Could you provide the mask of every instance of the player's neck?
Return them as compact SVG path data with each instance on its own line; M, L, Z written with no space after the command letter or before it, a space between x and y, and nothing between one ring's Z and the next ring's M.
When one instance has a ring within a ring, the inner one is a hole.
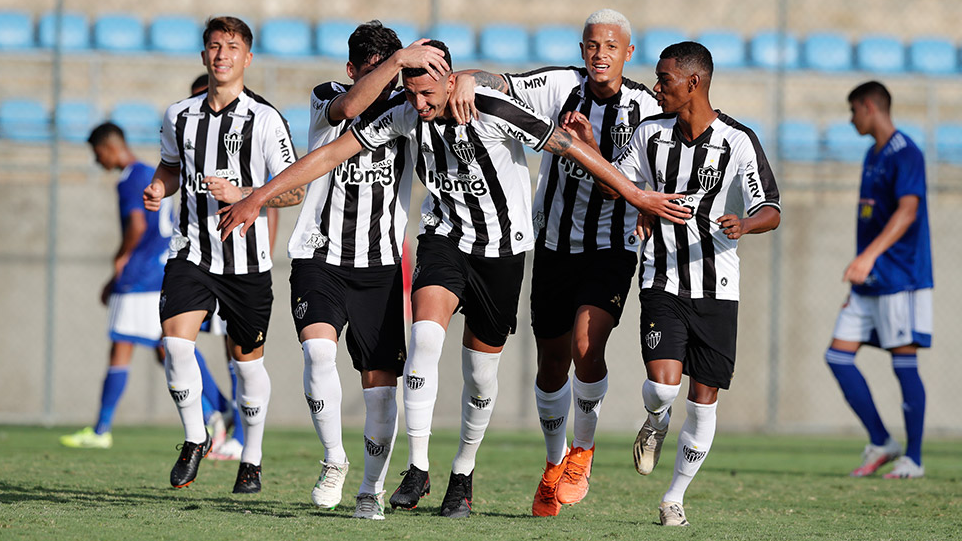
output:
M617 80L611 80L604 83L598 83L589 78L587 84L588 88L595 97L604 100L616 95L620 90L623 81L623 77L618 77Z
M702 135L714 121L718 117L718 113L713 109L707 100L699 101L694 100L677 113L677 122L682 133L690 142Z
M891 138L896 130L895 127L889 118L880 118L871 134L875 140L875 151L877 152L882 150Z
M136 162L137 160L133 153L127 150L121 154L118 163L121 170L125 169Z
M207 96L207 100L209 105L214 112L219 111L232 103L240 94L244 88L243 78L241 78L236 81L223 85L212 85L209 90Z

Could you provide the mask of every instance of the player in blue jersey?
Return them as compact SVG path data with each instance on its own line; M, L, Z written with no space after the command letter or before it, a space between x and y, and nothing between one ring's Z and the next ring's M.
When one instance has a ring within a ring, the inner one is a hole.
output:
M826 359L848 402L870 434L870 442L864 450L862 465L850 473L855 477L871 475L886 463L897 460L894 468L885 478L916 478L924 475L921 457L925 402L925 392L917 368L917 349L931 345L933 276L926 199L925 166L922 152L908 136L895 128L890 116L891 96L882 84L872 81L857 86L848 96L853 124L859 133L871 135L876 142L865 156L860 189L857 224L857 255L844 271L843 279L852 283L852 290L838 317ZM904 455L901 445L892 438L881 420L866 382L854 362L856 352L863 344L887 349L892 355L893 368L901 386L907 439Z

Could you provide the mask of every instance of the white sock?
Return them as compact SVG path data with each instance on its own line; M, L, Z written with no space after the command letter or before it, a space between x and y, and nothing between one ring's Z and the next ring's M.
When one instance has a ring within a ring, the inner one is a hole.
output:
M164 337L163 341L165 352L165 360L164 364L167 383L169 391L177 407L184 428L186 441L194 443L203 443L207 437L207 433L203 417L203 410L201 398L203 389L202 375L195 356L195 341L172 337Z
M428 447L433 415L438 389L438 367L446 330L439 324L428 320L416 321L412 326L410 353L405 363L403 397L406 426L409 444L409 463L424 471L429 471Z
M687 417L679 434L678 441L678 449L675 464L675 469L671 484L662 501L683 502L685 492L707 455L711 447L716 427L716 410L717 402L712 404L698 404L689 400L686 402Z
M668 385L659 383L646 379L642 387L642 394L645 407L648 412L653 427L658 430L663 430L668 426L670 419L669 409L680 391L681 385Z
M366 414L364 432L365 445L364 476L358 493L376 494L383 490L384 483L395 441L398 425L398 412L396 398L396 386L384 386L364 389L363 393L366 407Z
M498 392L498 383L497 376L500 353L483 353L462 346L462 373L464 381L462 395L462 417L459 449L452 463L452 473L467 475L474 471L476 455L492 415Z
M271 381L264 365L264 357L255 360L241 362L234 359L230 360L238 377L238 404L242 413L241 417L245 436L245 442L240 461L260 466L262 457L262 445L267 412L271 391Z
M325 461L340 464L348 462L342 439L341 413L342 391L336 367L336 343L327 339L308 339L302 343L304 362L303 382L305 395L316 433L325 450Z
M577 447L588 450L594 447L594 438L602 401L608 389L608 379L607 375L597 382L588 383L580 381L575 375L572 387L573 395L575 403L574 414L572 447Z
M536 404L546 445L547 461L555 465L560 464L567 452L566 427L566 417L570 408L572 394L570 380L566 380L565 384L558 390L554 392L545 392L535 385Z

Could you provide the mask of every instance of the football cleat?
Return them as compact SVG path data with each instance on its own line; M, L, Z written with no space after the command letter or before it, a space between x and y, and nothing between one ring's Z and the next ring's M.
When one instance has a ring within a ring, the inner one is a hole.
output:
M861 477L874 474L881 466L893 461L902 455L902 448L894 439L890 438L881 446L877 446L871 444L867 444L862 454L862 465L851 472L849 476L856 477Z
M557 516L562 506L558 501L556 495L557 486L565 470L567 463L567 455L561 463L556 465L546 461L546 466L535 494L532 506L532 516Z
M390 499L390 505L394 508L400 507L406 509L412 509L416 508L420 498L430 494L430 480L428 472L417 468L412 464L409 469L401 473L403 478L399 487L395 490Z
M241 461L233 490L234 494L247 493L259 493L261 490L261 466Z
M211 414L206 425L208 431L211 435L212 441L212 451L216 452L227 440L227 432L226 425L222 412L216 411Z
M112 436L110 432L106 432L102 434L97 434L92 427L87 427L72 434L64 435L59 438L61 444L67 447L74 448L107 449L112 448Z
M640 430L633 445L633 455L635 467L637 472L642 475L647 475L651 473L658 462L663 443L668 430L667 426L661 430L656 429L652 426L651 421L649 416Z
M440 515L449 518L464 518L469 516L471 512L471 506L473 498L473 471L469 474L455 474L452 472L449 479L449 483L440 508Z
M213 447L208 457L209 459L222 461L225 460L239 460L243 450L243 446L237 439L231 438L222 443L220 446Z
M197 474L200 462L210 452L212 441L210 435L205 432L206 438L203 443L195 443L187 441L177 447L181 452L178 459L170 473L170 481L172 486L176 488L181 488L187 486L194 480Z
M897 479L920 478L924 476L924 466L916 464L913 459L912 459L907 456L901 456L895 463L895 465L892 471L884 475L884 478L889 479Z
M322 471L312 491L311 496L313 503L319 507L326 509L333 509L341 502L343 486L349 469L349 463L339 463L320 461L322 467Z
M560 504L577 504L587 495L589 488L589 480L593 461L594 445L590 450L577 447L572 448L567 457L567 463L556 490L556 498Z
M662 502L659 506L659 513L661 525L666 526L680 526L682 527L691 525L686 518L683 505L677 502Z
M356 518L374 520L384 520L384 501L383 497L386 492L382 491L376 494L368 493L361 493L356 496L356 507L353 517Z

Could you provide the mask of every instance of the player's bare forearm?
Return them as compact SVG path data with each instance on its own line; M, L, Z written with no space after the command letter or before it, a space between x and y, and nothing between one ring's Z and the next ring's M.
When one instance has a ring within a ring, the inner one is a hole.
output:
M509 89L507 82L501 75L491 73L480 70L466 70L458 73L461 73L473 76L476 86L484 86L498 91L504 93L508 93Z
M154 181L159 180L163 183L164 191L163 197L167 197L175 193L179 189L180 183L180 167L167 165L161 162L155 170Z
M306 187L300 186L273 197L263 205L269 208L278 208L292 206L296 205L302 202ZM255 190L251 187L242 187L240 190L243 198L247 197Z
M745 235L746 234L758 234L774 230L779 226L781 213L776 208L769 206L764 206L752 216L746 218L742 220Z

